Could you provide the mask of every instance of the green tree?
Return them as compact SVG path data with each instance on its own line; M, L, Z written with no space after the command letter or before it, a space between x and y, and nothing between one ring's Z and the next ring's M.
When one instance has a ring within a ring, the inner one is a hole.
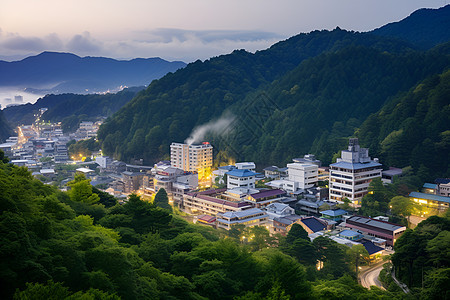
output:
M100 199L98 195L92 192L92 187L90 183L90 179L86 179L86 177L82 174L76 174L74 180L66 184L70 187L69 195L72 201L76 202L80 202L88 204L93 204L97 203Z
M363 245L354 245L350 248L349 248L347 252L349 257L355 268L355 273L358 274L358 270L361 262L363 261L369 257L369 253L368 252Z
M308 240L309 242L308 234L304 228L300 225L295 223L296 224L293 224L286 237L286 243L288 244L292 244L295 240L300 239Z
M162 188L156 193L153 204L163 209L170 210L168 211L172 212L172 207L170 206L168 196L166 190L163 188Z
M409 218L413 212L415 207L414 203L410 198L401 196L395 196L397 197L393 197L389 203L389 206L393 214L408 218L407 219L409 225Z

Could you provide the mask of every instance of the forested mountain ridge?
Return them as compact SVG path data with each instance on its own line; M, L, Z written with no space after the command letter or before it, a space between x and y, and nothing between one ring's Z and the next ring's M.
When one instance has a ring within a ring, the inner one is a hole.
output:
M305 61L295 69L263 91L271 101L277 104L277 108L261 123L262 127L254 126L253 131L257 138L246 145L243 138L233 137L233 141L221 139L220 149L225 149L229 146L242 155L239 159L256 161L262 164L274 164L287 162L294 157L307 153L314 153L325 163L330 163L333 154L346 145L346 139L368 116L372 112L378 111L388 99L399 92L407 90L419 80L444 69L450 65L450 57L434 50L425 53L413 52L406 54L390 54L365 47L349 47L333 53L327 53ZM239 115L239 111L235 110L245 127L250 116ZM249 135L245 131L237 130L244 135ZM252 95L245 100L250 101L254 95Z
M386 100L400 91L404 91L426 77L443 71L449 64L447 48L425 52L414 50L410 44L393 39L361 33L349 32L338 29L331 31L317 31L296 36L276 44L269 49L252 54L244 51L236 51L231 54L213 58L204 62L197 61L178 71L153 82L148 88L124 107L101 127L98 136L102 144L104 152L123 160L142 157L147 164L167 156L170 142L176 141L180 142L187 138L194 127L219 117L227 110L232 110L240 121L246 120L246 113L241 109L261 94L267 95L279 107L257 127L250 145L240 141L228 141L220 137L208 137L222 150L230 147L236 159L251 159L263 164L281 163L311 150L319 150L319 157L327 162L335 151L336 144L322 148L329 138L319 138L337 130L336 142L340 143L339 138L350 135L368 115L380 109ZM339 124L350 119L350 124ZM340 132L340 127L344 127L344 132Z
M387 36L403 40L408 41L421 48L428 49L433 47L441 43L444 43L450 40L450 5L447 5L438 9L420 9L414 12L409 16L398 22L391 23L371 31L371 33L382 36Z
M387 165L399 167L411 166L421 176L422 180L433 180L434 178L450 176L450 70L447 69L444 73L431 76L411 89L408 93L395 98L384 105L380 111L369 116L356 133L363 145L370 147L372 154L378 157Z

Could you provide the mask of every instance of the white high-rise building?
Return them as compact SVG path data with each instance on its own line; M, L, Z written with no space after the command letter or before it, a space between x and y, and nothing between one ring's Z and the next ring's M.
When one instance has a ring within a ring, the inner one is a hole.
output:
M348 150L341 151L341 158L338 158L336 163L330 165L329 192L330 200L341 200L346 197L355 205L360 205L360 202L363 196L367 194L369 185L373 178L382 177L382 166L378 161L378 159L371 160L368 154L368 148L360 148L359 143L357 138L350 138L349 143Z
M178 143L172 143L170 147L171 149L171 166L177 168L183 169L185 171L194 172L198 172L198 177L200 181L206 179L210 174L212 166L213 159L212 158L212 145L207 142L197 145L193 145Z
M312 187L316 185L318 181L318 166L315 164L295 163L287 164L288 170L288 176L289 180L295 183L297 188L303 189L307 189Z

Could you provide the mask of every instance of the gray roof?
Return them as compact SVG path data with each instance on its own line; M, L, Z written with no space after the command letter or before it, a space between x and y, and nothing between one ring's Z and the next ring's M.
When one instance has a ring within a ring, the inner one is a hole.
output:
M232 218L236 217L239 218L243 218L259 213L263 213L263 211L261 209L255 208L245 210L232 212L227 212L220 215L227 218Z
M330 166L342 168L347 169L355 170L373 167L380 167L383 165L381 164L373 161L366 163L350 163L341 161L330 165Z
M415 198L419 198L436 201L441 202L450 203L450 197L448 197L437 195L424 193L416 192L412 192L408 195L411 197Z
M392 231L403 228L404 226L399 225L392 223L381 221L366 217L358 216L352 216L347 220L347 224L351 221L356 223L357 224L363 224L382 229Z

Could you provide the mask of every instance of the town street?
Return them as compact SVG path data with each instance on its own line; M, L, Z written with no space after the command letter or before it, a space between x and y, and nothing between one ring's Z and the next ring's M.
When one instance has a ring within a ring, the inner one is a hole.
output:
M383 268L383 264L387 262L383 261L364 269L360 271L359 276L359 280L361 285L367 288L370 288L370 286L376 286L384 290L386 289L382 286L382 285L378 277L380 273Z

